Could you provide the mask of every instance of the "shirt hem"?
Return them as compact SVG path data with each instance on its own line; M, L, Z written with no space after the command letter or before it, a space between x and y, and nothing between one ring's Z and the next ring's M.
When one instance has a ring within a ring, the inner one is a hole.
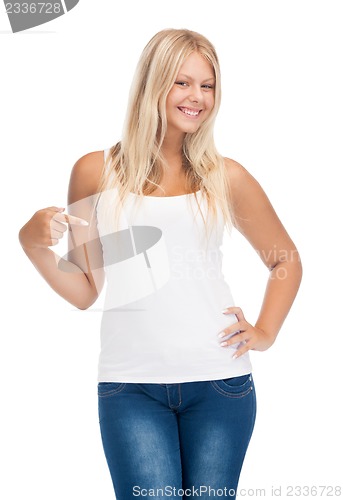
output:
M241 368L237 370L231 370L228 372L218 372L214 374L206 375L193 375L177 377L173 376L159 377L146 377L142 376L132 377L127 377L109 376L98 376L98 383L104 382L109 383L113 382L116 383L149 383L168 384L175 383L198 382L202 382L214 380L218 380L240 376L252 373L252 366L248 366L245 368Z

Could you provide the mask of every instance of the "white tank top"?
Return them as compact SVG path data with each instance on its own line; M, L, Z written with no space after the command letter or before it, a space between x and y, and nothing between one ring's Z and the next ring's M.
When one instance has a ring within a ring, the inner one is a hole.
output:
M138 210L133 209L133 203L138 196L131 192L122 209L119 226L116 231L110 216L117 200L117 189L102 192L97 205L97 220L99 235L102 243L107 286L101 326L101 347L98 376L98 382L173 383L213 380L243 375L251 372L251 365L248 352L236 359L231 359L237 347L221 347L218 333L238 320L235 315L224 315L221 310L234 304L230 289L222 273L222 253L220 249L223 240L224 222L221 213L209 237L207 249L204 224L193 194L167 197L145 196ZM199 190L196 194L205 218L207 202ZM105 153L106 160L109 149Z

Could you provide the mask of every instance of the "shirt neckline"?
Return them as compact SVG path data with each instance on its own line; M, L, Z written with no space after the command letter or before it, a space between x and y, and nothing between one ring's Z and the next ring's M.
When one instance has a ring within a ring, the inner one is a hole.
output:
M147 198L168 199L181 198L194 195L195 193L196 195L201 192L201 190L200 190L193 192L180 195L166 196L159 196L145 195L142 197ZM135 193L129 192L128 194L135 197L139 197L140 196Z

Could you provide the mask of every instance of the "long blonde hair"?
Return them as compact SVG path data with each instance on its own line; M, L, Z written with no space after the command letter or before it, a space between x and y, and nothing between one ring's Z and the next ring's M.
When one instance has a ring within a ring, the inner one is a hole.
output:
M217 53L212 44L201 34L185 29L167 29L159 32L152 38L143 50L136 69L130 92L126 118L123 131L122 140L112 147L105 163L98 192L114 188L118 190L119 201L118 206L122 206L129 194L135 193L140 200L155 190L161 180L162 167L165 163L161 149L167 129L166 100L183 62L193 51L201 54L213 67L215 78L215 91L214 106L208 118L201 124L196 132L185 135L183 146L183 167L189 192L201 191L207 199L209 215L216 216L218 203L224 218L224 222L230 233L232 226L233 217L229 193L230 188L223 157L216 150L213 135L214 121L219 109L221 98L221 77ZM205 225L210 222L202 215ZM116 222L119 216L119 207L116 216Z

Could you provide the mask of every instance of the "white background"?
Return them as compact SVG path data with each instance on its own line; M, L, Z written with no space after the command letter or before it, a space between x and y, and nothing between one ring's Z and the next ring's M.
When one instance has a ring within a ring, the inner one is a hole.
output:
M1 396L1 498L12 500L31 498L36 500L113 499L113 490L101 444L97 413L96 379L101 314L95 310L78 311L53 292L35 270L18 244L17 232L36 210L50 205L65 206L70 170L77 159L89 152L109 147L120 138L128 91L135 65L144 45L159 29L184 27L201 32L213 42L219 54L223 76L223 101L216 128L216 144L221 153L242 163L261 184L299 250L303 261L304 274L300 292L274 346L265 353L251 353L258 400L258 413L255 428L241 476L240 488L265 489L255 496L272 497L272 488L282 487L281 497L296 496L287 486L342 486L342 413L339 405L342 398L341 355L342 339L341 205L342 182L337 178L342 168L342 57L343 35L339 1L210 1L190 0L186 2L83 0L67 15L26 32L12 34L4 9L0 8L1 102L2 249L2 285L0 370ZM251 323L257 318L268 273L256 253L237 232L231 241L224 241L225 268L235 300Z

